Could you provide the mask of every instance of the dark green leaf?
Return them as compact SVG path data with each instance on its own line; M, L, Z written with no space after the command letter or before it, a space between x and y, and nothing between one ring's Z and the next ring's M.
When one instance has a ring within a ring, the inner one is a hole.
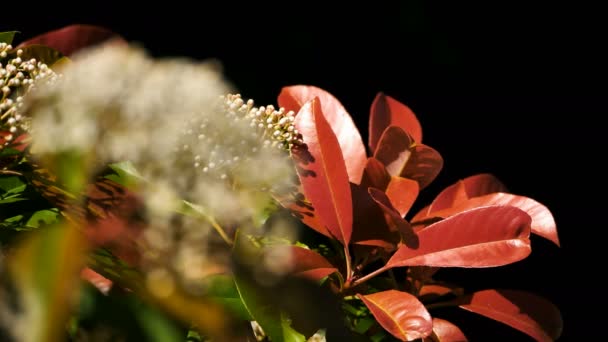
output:
M26 184L19 177L15 176L2 176L0 179L0 199L3 199L9 196L23 192L26 188Z
M225 306L230 312L243 319L251 321L253 319L242 301L233 278L228 275L214 275L207 278L205 282L206 288L206 295L210 297L213 300Z
M3 32L0 32L0 43L12 44L14 37L16 33L19 33L19 31L7 31Z
M236 276L234 280L240 297L247 310L257 323L261 326L265 333L273 342L277 341L286 342L303 342L307 339L291 327L289 321L285 319L278 309L270 304L264 302L255 294L257 293L256 286L250 280Z

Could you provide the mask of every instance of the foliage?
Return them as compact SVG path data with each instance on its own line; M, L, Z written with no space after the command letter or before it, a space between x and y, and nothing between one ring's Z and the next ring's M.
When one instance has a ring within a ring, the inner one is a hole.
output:
M283 88L278 97L278 112L271 106L257 108L235 96L228 99L247 119L264 117L252 124L267 145L279 146L297 174L288 190L275 188L246 189L240 180L229 187L247 193L247 201L238 204L251 215L237 221L228 220L203 203L193 203L193 196L163 197L170 213L166 228L172 236L182 234L190 221L218 236L207 239L217 259L199 260L199 254L187 254L190 270L181 273L169 265L179 251L157 249L145 241L159 224L146 196L149 188L163 187L129 160L98 163L92 150L72 150L37 154L30 143L37 141L26 125L17 127L8 112L0 120L0 252L5 255L1 266L0 307L0 336L26 340L95 339L185 341L266 339L274 341L339 340L466 341L463 329L442 318L440 308L456 307L505 324L543 342L558 339L563 325L558 308L544 298L518 290L490 289L473 292L441 281L437 275L444 267L473 268L497 267L521 261L531 253L530 233L560 245L556 225L549 209L529 197L513 194L492 174L478 174L462 179L440 192L431 203L415 213L411 211L419 194L437 177L444 164L439 152L422 143L422 128L411 108L380 92L371 105L367 148L347 109L331 94L315 86L297 85ZM62 71L70 56L84 49L109 40L112 44L127 45L123 39L101 27L74 25L26 41L12 49L15 32L0 33L0 42L5 43L6 59L22 54ZM303 228L298 235L284 227L292 224ZM18 129L24 131L17 137L11 136ZM28 88L18 95L28 97Z

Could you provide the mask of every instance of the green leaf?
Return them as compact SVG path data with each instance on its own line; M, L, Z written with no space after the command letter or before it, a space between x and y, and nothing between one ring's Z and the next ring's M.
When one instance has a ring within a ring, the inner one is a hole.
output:
M26 223L25 226L29 228L40 228L41 226L53 224L53 223L57 222L59 215L59 210L55 208L51 209L46 209L34 212L29 218Z
M251 316L262 328L271 341L276 342L303 342L307 339L290 326L291 322L283 316L279 310L271 305L262 301L256 294L258 292L255 285L248 279L239 276L235 276L234 280L240 297L247 310Z
M14 37L16 33L19 33L19 31L7 31L3 32L0 32L0 43L12 44Z
M135 167L131 162L127 161L122 161L124 162L115 163L108 165L113 172L104 177L128 188L130 188L144 180L143 176L137 171Z
M373 318L369 317L366 317L359 320L358 320L353 329L356 333L363 334L365 334L376 322Z
M45 209L21 213L4 219L0 223L0 227L12 229L18 231L36 229L56 223L59 217L59 210L55 208Z
M179 342L183 342L183 333L174 323L170 321L160 312L140 303L132 303L133 310L136 314L135 316L139 322L144 334L147 336L147 341L170 342L174 341Z
M4 176L0 178L0 198L4 198L10 195L20 193L24 191L26 187L26 184L19 177L15 176Z
M233 278L229 275L214 275L205 279L204 285L206 288L206 296L224 306L232 313L238 317L245 320L251 321L253 318L250 314L242 301Z
M21 201L27 199L23 196L23 192L26 190L27 186L21 179L20 177L14 176L2 176L0 179L0 204L6 204Z

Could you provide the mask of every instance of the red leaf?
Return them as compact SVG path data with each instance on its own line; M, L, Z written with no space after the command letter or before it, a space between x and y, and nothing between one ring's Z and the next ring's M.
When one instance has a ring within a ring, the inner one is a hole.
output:
M412 179L418 182L421 190L433 181L440 171L443 165L443 160L439 153L430 147L425 145L413 143L408 134L399 127L395 126L389 126L382 135L373 156L385 165L386 169L391 176L399 176Z
M410 138L404 130L396 126L390 126L383 132L373 156L384 165L388 173L392 176L400 176L412 154L411 148L412 142Z
M477 197L497 192L507 192L506 186L494 176L490 174L479 174L468 177L453 184L445 189L437 196L428 210L427 214L436 211L449 208L460 204L470 198Z
M563 326L563 322L559 311L552 303L545 299L527 292L511 290L485 290L472 293L460 307L464 309L498 321L527 334L538 341L552 341L558 338L561 334Z
M331 235L325 226L315 214L315 210L310 201L305 198L301 184L300 184L294 194L289 194L283 195L273 194L273 196L282 206L290 211L292 215L298 219L307 226L323 235L331 238Z
M433 334L422 341L425 342L467 342L468 340L462 332L457 326L452 323L442 319L437 318L433 318Z
M521 260L528 256L531 251L529 238L531 218L528 214L514 207L493 206L481 208L461 213L439 222L432 224L418 232L419 248L415 249L402 245L388 262L387 267L414 266L463 267L492 267L504 265Z
M389 290L366 295L357 294L357 297L361 299L381 326L398 339L404 341L409 341L425 337L430 335L433 327L431 317L422 303L420 303L416 297L408 293L395 290Z
M389 227L392 220L386 218L386 214L372 197L369 192L371 188L351 183L351 191L353 199L353 212L354 216L353 227L353 232L351 240L353 244L378 247L382 248L388 252L394 251L397 245L402 239L398 229ZM386 198L386 203L391 206L390 201ZM395 215L398 215L395 210Z
M115 33L107 29L101 27L88 25L72 25L48 32L30 39L19 44L18 48L36 44L44 45L52 48L67 56L71 55L81 49L95 45L111 39L121 43L125 42L122 38Z
M386 190L386 194L393 206L399 213L402 217L405 216L417 198L419 191L419 186L417 182L406 178L398 177L392 177L390 182Z
M282 88L278 98L278 104L288 110L292 110L297 113L304 104L316 97L319 99L323 114L331 127L337 138L346 163L346 167L350 181L359 185L366 162L366 150L359 132L352 118L339 101L332 95L324 90L313 86L297 85Z
M374 100L370 110L369 129L369 146L371 151L375 151L381 136L386 128L390 126L397 126L401 128L411 136L415 142L422 143L422 128L416 116L410 108L389 96L385 96L381 91Z
M346 246L349 242L352 232L353 217L351 191L345 164L338 141L329 124L323 115L319 100L315 98L306 104L302 108L296 118L295 125L301 134L309 156L305 160L301 155L295 160L298 164L298 173L305 195L311 202L318 216L332 235Z
M532 217L531 228L532 232L553 242L559 246L559 240L556 225L553 217L549 209L540 203L528 197L499 192L483 196L472 198L455 207L442 210L431 213L428 217L448 217L464 211L485 206L512 206L521 209Z
M436 284L427 284L422 286L418 292L418 296L421 301L427 301L436 300L441 297L449 295L458 296L463 296L463 290L462 288L451 285L435 283Z
M329 261L319 254L314 251L305 248L294 246L279 246L272 249L280 249L280 253L276 255L290 255L291 265L290 273L296 276L303 277L317 281L333 273L338 271Z
M110 290L113 285L112 281L104 277L98 273L92 270L91 268L86 267L82 269L80 274L81 278L92 284L94 286L101 292L106 295L108 294Z
M404 243L411 248L418 248L418 239L411 226L399 213L392 205L389 199L384 192L374 188L369 188L368 190L371 197L382 210L385 215L385 219L391 231L399 232L402 238L403 243Z
M367 161L363 174L361 182L361 186L365 188L373 187L385 191L391 179L391 177L382 163L373 157L369 157Z
M422 189L429 185L437 176L443 167L443 160L441 156L437 151L430 147L425 145L416 145L411 151L411 155L400 176L418 181L421 190Z

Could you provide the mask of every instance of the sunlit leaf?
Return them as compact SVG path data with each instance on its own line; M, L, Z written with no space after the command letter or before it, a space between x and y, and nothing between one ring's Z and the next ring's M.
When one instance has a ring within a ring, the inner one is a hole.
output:
M71 25L56 30L50 31L25 41L19 44L18 48L22 48L33 45L45 45L59 51L64 55L69 56L81 49L89 47L103 42L112 39L116 41L124 42L124 40L116 34L102 27L87 25Z
M406 215L414 203L419 193L419 186L417 182L403 177L392 177L386 189L386 194L393 206L399 213L402 217Z
M410 248L403 244L387 263L387 267L412 266L467 267L492 267L504 265L521 260L528 256L531 251L529 238L531 217L516 207L490 206L464 212L428 226L417 233L419 241L419 248Z
M443 160L440 154L429 146L413 142L411 138L402 128L395 126L389 126L383 133L377 145L374 155L386 168L386 169L391 176L399 176L411 179L417 181L421 189L429 185L437 176L443 166Z
M432 212L453 207L458 205L470 198L477 197L497 192L506 192L507 190L506 186L494 176L490 174L485 173L471 176L457 182L444 189L435 199L424 215L427 215Z
M372 187L381 190L385 190L390 182L391 178L384 165L374 157L369 157L364 170L362 179L360 184L363 188L367 188Z
M563 322L559 310L549 301L541 297L526 292L513 290L485 290L476 292L464 299L460 307L464 309L495 320L510 326L525 333L538 341L554 341L562 334Z
M457 326L450 322L442 319L437 318L433 318L433 333L428 337L423 339L423 342L467 342L468 340L463 333Z
M411 151L411 155L400 176L414 180L418 182L421 190L427 186L437 177L443 166L443 159L439 153L431 147L424 145L415 145Z
M12 44L14 37L16 33L20 33L17 31L3 31L5 32L0 32L0 43Z
M338 271L336 267L334 266L324 257L312 250L295 246L286 245L273 247L271 248L277 251L271 255L283 255L290 260L290 268L289 273L298 276L318 281L327 276Z
M381 209L384 214L389 227L391 231L398 232L402 238L402 242L412 248L417 248L419 243L418 239L409 223L406 221L394 207L385 193L377 189L369 188L368 191L371 197Z
M320 103L321 111L338 140L346 166L348 176L350 181L356 184L360 183L361 178L366 161L366 151L360 134L352 118L339 101L332 95L326 91L317 87L301 85L283 87L278 97L278 105L296 113L308 102L317 97Z
M499 192L472 198L454 207L438 211L432 212L428 217L440 217L445 218L468 210L485 206L512 206L521 209L532 217L531 225L532 233L536 234L549 240L559 246L559 240L555 221L549 209L540 203L528 197Z
M353 218L351 193L348 176L338 141L328 122L323 115L320 101L316 98L304 105L296 117L295 125L302 135L305 146L297 155L296 161L298 173L306 198L310 200L318 216L332 235L346 246L349 242L352 232L352 226Z
M388 173L392 176L397 176L401 175L412 154L412 142L409 136L402 128L395 126L389 126L383 133L374 152L374 157L384 165Z
M422 128L416 116L410 108L391 97L379 92L373 102L370 110L369 127L369 146L371 151L375 151L381 136L385 129L390 126L396 126L401 128L411 136L415 142L422 143Z
M307 226L324 235L331 238L331 235L316 213L315 209L308 199L304 196L303 191L304 191L300 183L294 193L280 195L275 193L273 196L282 206L290 211L292 215L298 219Z
M361 299L371 312L381 326L401 341L411 341L416 339L423 338L430 335L432 331L432 324L431 317L422 303L420 303L416 297L408 293L395 290L389 290L366 295L358 294L357 297Z

